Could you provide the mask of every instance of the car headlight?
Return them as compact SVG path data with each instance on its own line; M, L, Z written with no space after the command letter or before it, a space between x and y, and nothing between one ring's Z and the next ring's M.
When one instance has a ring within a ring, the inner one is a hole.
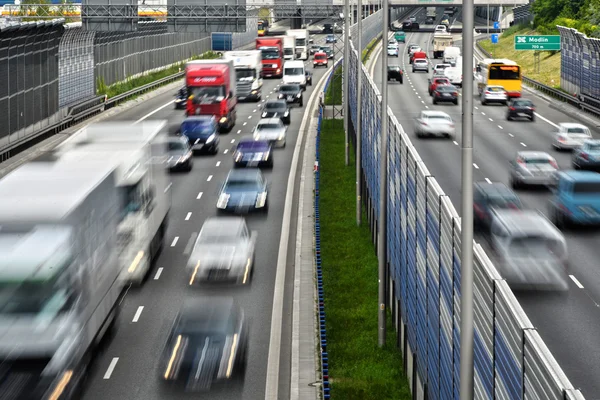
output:
M178 159L177 163L182 163L187 161L191 156L192 152L190 151Z
M230 198L230 195L226 193L222 193L219 198L217 204L217 208L221 209L225 209L227 205Z
M207 139L205 143L207 144L213 142L215 140L216 136L217 135L213 133L213 134L210 135Z
M238 162L242 159L243 155L241 152L236 152L235 159L236 162Z
M281 133L278 138L279 141L283 140L285 137L285 132L283 133Z
M281 69L278 68L276 72L279 73L281 72Z
M267 161L269 159L270 155L270 151L266 151L268 152L264 153L263 157L263 161Z
M284 116L290 115L289 114L289 110L286 110L284 114Z
M257 197L256 203L255 204L255 208L263 208L266 202L267 194L266 192L261 192Z
M278 99L283 99L285 96L283 94L279 94L278 97Z
M302 93L298 93L296 97L299 98L302 96Z
M227 121L227 117L223 117L218 121L221 123L225 123Z
M267 112L263 112L261 115L262 119L263 118L267 116Z
M271 64L272 68L277 68L277 64L272 64L272 66ZM277 71L279 72L279 68Z

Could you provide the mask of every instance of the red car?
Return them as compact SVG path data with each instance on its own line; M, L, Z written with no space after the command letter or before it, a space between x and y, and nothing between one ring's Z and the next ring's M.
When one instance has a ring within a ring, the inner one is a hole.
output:
M448 78L434 78L431 82L429 88L429 95L431 96L438 86L445 85L450 85L451 83Z
M324 52L318 52L314 54L313 63L314 67L320 66L324 66L327 67L328 65L328 57L326 53Z

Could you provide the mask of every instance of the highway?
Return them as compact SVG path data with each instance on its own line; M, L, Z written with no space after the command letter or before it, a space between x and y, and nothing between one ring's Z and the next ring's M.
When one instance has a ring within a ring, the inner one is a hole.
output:
M600 329L600 271L597 264L600 257L600 233L595 229L575 228L564 232L569 248L570 291L563 295L538 293L516 293L517 297L527 314L560 365L576 388L581 388L582 393L589 398L594 398L600 391L600 380L597 375L600 370L600 359L597 355ZM428 93L427 80L430 75L423 72L412 73L405 46L414 43L420 45L431 56L432 33L407 33L406 45L400 44L400 58L388 57L389 65L400 65L405 72L404 84L389 82L389 105L420 155L447 195L451 198L456 210L460 211L461 189L461 105L445 104L434 106ZM523 98L533 99L537 113L535 122L521 121L507 121L505 117L506 108L501 105L482 106L477 98L474 102L474 180L479 181L500 181L509 186L508 162L519 150L534 150L545 151L554 156L562 169L571 169L570 153L556 153L550 146L553 131L559 122L579 122L560 112L549 107L548 102L524 90ZM440 139L416 139L413 132L414 118L424 109L443 111L451 115L456 124L457 136L454 140ZM543 190L519 190L518 194L526 207L546 212L550 193ZM387 56L384 50L371 71L377 85L381 89L381 57ZM489 256L494 259L484 236L475 238L486 248ZM425 16L424 10L417 13L418 22L424 23ZM434 66L442 60L431 60ZM588 126L594 132L595 126ZM593 136L600 138L596 131ZM461 38L455 34L455 40ZM440 17L442 9L438 8Z
M271 185L268 216L247 216L248 228L258 231L258 236L253 283L248 287L189 288L184 268L192 245L205 219L216 215L217 192L233 164L232 149L240 138L251 133L260 116L260 107L265 100L276 98L275 92L281 80L264 79L262 103L239 103L236 125L231 133L220 136L219 154L195 157L192 173L172 174L173 192L169 226L164 249L145 285L140 288L130 288L123 300L115 336L99 354L89 378L85 399L94 400L147 400L180 399L188 396L182 392L165 389L159 382L158 360L165 343L168 331L184 298L202 294L233 295L244 308L251 324L247 375L244 385L231 386L203 395L204 399L264 399L271 326L271 317L276 270L286 189L292 156L305 109L292 108L292 119L285 148L274 150L274 169L265 173ZM184 111L173 109L174 93L167 92L121 113L113 120L167 119L171 130L175 130L184 117ZM286 274L281 354L280 392L283 399L289 392L291 297L293 292L293 263L289 262L287 268L292 271ZM314 72L313 85L324 75L326 68ZM310 85L304 95L305 107L314 88ZM315 43L323 43L325 37L321 35L315 37ZM295 243L293 229L290 243Z

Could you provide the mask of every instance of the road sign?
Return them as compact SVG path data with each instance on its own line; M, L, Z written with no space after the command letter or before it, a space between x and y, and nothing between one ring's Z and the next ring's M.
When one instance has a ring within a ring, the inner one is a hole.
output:
M527 50L550 51L556 51L561 49L561 39L560 35L530 35L522 36L516 35L514 41L514 50Z
M497 21L495 22L494 23L493 29L498 30L496 29L500 29L500 23Z
M499 35L497 34L492 34L491 37L491 43L493 44L497 44L499 39Z

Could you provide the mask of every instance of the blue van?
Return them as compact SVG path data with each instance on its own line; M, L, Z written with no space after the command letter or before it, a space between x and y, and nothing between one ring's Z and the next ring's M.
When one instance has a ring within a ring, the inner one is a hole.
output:
M217 154L219 142L218 125L216 118L213 116L189 116L181 124L179 132L181 135L187 137L192 150L197 153L201 152L213 154Z
M600 174L590 171L564 171L557 174L558 180L557 186L553 190L554 195L550 202L550 217L556 226L560 228L570 223L585 225L593 225L600 224Z

